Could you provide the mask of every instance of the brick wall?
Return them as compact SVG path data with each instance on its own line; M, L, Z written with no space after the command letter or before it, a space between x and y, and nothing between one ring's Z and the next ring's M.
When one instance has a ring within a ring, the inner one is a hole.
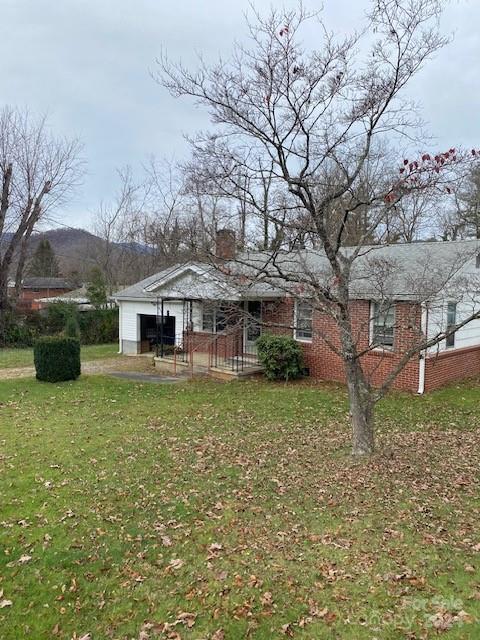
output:
M314 311L313 322L313 340L309 342L301 342L305 358L305 362L311 376L318 379L345 382L345 376L343 362L320 336L324 334L336 347L339 343L339 333L334 321L324 314ZM420 321L420 311L417 305L406 303L396 303L396 323L394 351L372 351L365 355L362 360L365 370L374 385L379 385L398 362L407 346L417 334ZM293 334L292 328L294 323L294 299L285 299L279 302L264 304L263 320L266 325L273 324L269 331L277 333ZM352 302L352 323L354 332L357 337L359 349L368 348L370 324L370 302L361 300ZM413 391L417 391L418 385L419 362L417 357L411 360L395 380L394 388Z
M55 297L71 291L71 289L40 289L36 290L32 289L21 289L17 303L18 309L29 310L40 310L44 305L36 300L43 298Z
M469 378L480 374L480 346L447 350L434 355L429 356L426 360L425 385L425 390L427 391L439 388L449 383Z
M215 357L222 359L230 358L241 354L243 350L243 330L231 330L225 334L219 334L204 332L189 332L186 336L186 349L192 349L195 352L211 354L213 366Z
M373 385L378 386L392 370L402 356L406 348L417 338L421 320L420 305L404 302L397 302L395 309L396 324L393 351L381 350L370 351L362 359L362 365ZM313 322L314 333L312 342L301 342L310 376L317 379L345 383L344 367L341 358L335 354L321 337L323 332L335 345L339 345L339 332L333 320L327 316L314 311ZM480 374L480 346L443 352L436 356L431 356L426 359L425 388L426 392L453 382ZM275 334L293 335L294 317L294 299L286 298L281 300L263 303L262 314L264 329ZM229 335L220 335L197 332L191 334L194 350L211 354L216 339L218 358L230 357L239 353L239 345L242 340L240 331L240 338ZM370 328L370 302L357 300L351 302L352 323L359 349L368 348ZM396 378L393 388L401 390L417 392L419 379L419 355L413 357Z

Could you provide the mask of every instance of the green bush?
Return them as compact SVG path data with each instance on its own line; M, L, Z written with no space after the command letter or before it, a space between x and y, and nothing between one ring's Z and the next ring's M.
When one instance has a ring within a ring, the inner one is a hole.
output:
M260 362L264 368L265 376L270 380L287 380L298 378L302 376L304 371L303 354L301 347L294 339L288 336L280 335L264 334L258 338L256 342L258 357Z
M78 316L82 344L101 344L115 342L118 340L119 323L119 316L117 307L112 309L104 309L92 310L79 313Z
M36 370L36 376L38 380L50 382L58 382L68 380L73 380L79 377L81 371L80 358L80 343L78 339L66 337L44 337L36 341L34 345L34 362Z
M101 344L114 342L118 340L119 321L117 308L84 311L80 312L77 305L73 303L57 302L48 304L44 310L19 313L11 310L6 317L4 332L0 336L0 345L12 347L32 347L36 339L42 336L61 335L80 338L81 344Z
M79 311L77 305L70 303L57 302L49 304L46 311L47 316L46 327L46 331L49 335L62 333L74 337L79 336L82 344L102 344L118 341L118 309L99 309L95 310ZM74 326L78 327L79 334L73 335ZM72 333L67 333L67 324L69 331Z
M64 331L66 325L69 318L73 318L77 319L79 314L77 306L75 303L61 302L55 302L47 304L45 311L43 312L46 316L45 329L44 333L51 335L59 334Z
M77 317L72 315L72 316L67 317L64 329L64 336L68 337L80 339L80 330L78 322Z
M3 335L0 338L0 345L17 348L32 347L35 341L41 334L43 329L41 316L37 311L21 314L17 314L13 311L8 311L6 315Z

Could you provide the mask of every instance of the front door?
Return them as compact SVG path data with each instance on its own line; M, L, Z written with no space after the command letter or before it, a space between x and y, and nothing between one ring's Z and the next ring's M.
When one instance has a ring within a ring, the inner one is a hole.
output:
M257 351L255 342L261 334L262 304L260 301L246 301L245 304L244 340L244 353L255 355Z

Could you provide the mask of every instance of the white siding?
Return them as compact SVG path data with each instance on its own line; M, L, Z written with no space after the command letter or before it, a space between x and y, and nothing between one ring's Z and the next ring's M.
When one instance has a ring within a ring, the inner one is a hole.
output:
M457 349L480 345L480 318L472 321L462 328L457 331L455 335L455 343L454 347L448 347L448 350ZM447 303L454 300L446 299L429 310L428 325L428 338L434 337L438 332L446 329L447 317ZM465 300L457 302L457 324L479 309L479 304L474 304L470 301ZM447 349L444 340L440 344L430 348L429 353L435 353Z
M155 316L157 313L157 308L155 303L140 301L118 301L121 308L120 319L121 325L120 332L122 340L140 342L140 315L148 315ZM183 322L183 301L164 301L164 315L176 316L175 326L176 338L177 344L181 339L182 333L184 329ZM192 316L194 330L201 329L202 312L201 311L201 303L193 303ZM159 303L159 313L161 312Z
M148 311L142 311L142 303L132 302L119 302L122 308L121 321L122 321L121 334L123 340L140 341L139 328L139 323L137 320L137 314L146 313ZM147 306L151 308L151 304Z

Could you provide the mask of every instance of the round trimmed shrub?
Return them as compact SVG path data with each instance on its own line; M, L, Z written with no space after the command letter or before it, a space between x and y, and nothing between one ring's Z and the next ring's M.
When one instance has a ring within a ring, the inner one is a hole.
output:
M258 338L256 342L258 358L264 369L265 376L270 380L287 380L298 378L303 375L304 369L303 352L299 343L289 336L281 335L263 334Z
M80 355L80 343L78 339L67 337L46 337L38 339L34 346L34 362L36 370L36 379L48 382L58 382L68 380L74 380L79 377L81 372Z

